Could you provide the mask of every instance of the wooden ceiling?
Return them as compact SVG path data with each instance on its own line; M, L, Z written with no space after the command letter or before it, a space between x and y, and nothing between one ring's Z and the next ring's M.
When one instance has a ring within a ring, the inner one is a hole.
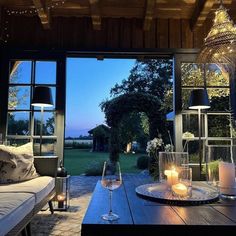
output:
M208 16L212 18L214 10L219 6L219 0L63 0L0 0L0 6L2 10L12 15L22 14L20 15L33 16L38 15L42 24L45 29L49 29L51 20L56 17L90 17L92 20L93 30L101 30L103 18L129 18L127 19L135 18L143 20L143 30L147 31L150 29L153 19L185 19L189 20L191 30L195 30L197 27L201 27L204 23ZM236 15L236 0L224 0L223 3L226 8L230 10L230 15Z

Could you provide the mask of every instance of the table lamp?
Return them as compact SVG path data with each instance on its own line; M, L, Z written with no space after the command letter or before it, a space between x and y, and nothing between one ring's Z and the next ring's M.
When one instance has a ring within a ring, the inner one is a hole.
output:
M195 89L191 91L191 93L189 103L189 109L193 109L198 110L198 120L199 138L199 159L200 177L200 181L202 177L202 157L201 137L201 109L209 109L210 107L207 91L206 89Z
M42 142L43 124L43 115L44 107L49 107L53 106L53 102L52 97L51 90L49 87L43 86L36 86L34 90L33 97L31 105L34 106L41 107L41 115L40 132L40 157L42 153Z

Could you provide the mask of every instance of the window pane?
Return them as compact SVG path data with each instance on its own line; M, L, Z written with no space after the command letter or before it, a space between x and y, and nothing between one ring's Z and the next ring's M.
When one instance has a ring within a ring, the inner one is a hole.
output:
M210 100L210 111L229 111L230 109L230 90L228 89L207 89L209 98Z
M192 90L190 89L182 89L182 108L183 110L187 110L189 106L189 102L190 96Z
M20 146L25 144L31 141L29 140L31 139L19 139L11 138L7 138L7 145L16 146Z
M206 64L206 80L207 86L229 86L229 75L228 71L226 71L224 67L220 67L220 65L214 64Z
M186 149L189 153L189 162L194 163L199 163L199 141L197 140L192 141L194 140L190 141L186 144L185 144L185 140L183 145L188 145L186 146L188 147L184 150L186 151Z
M182 86L202 86L204 85L203 72L203 64L189 63L181 63L181 74Z
M32 62L30 61L13 61L11 62L10 63L10 69L9 82L10 84L14 83L18 84L16 83L30 84L31 82L31 74Z
M183 133L188 132L192 133L196 137L198 137L198 128L199 130L198 121L198 114L183 114L182 118L183 124ZM202 131L201 129L202 137L206 136L204 134L204 115L201 115L201 125Z
M226 115L208 115L208 136L211 137L230 137L230 116Z
M30 87L28 86L10 86L9 89L8 109L11 110L20 109L29 110L30 108Z
M56 84L56 62L54 61L38 61L36 62L36 66L35 83L38 84Z
M7 134L10 135L29 135L30 131L29 125L29 121L30 113L28 112L10 112L12 113L8 113L8 130Z
M54 113L52 112L43 112L43 136L47 136L54 135L55 126L55 122ZM41 112L34 112L34 135L40 135L41 116Z
M231 141L229 140L209 140L208 143L208 145L231 145Z
M45 156L54 155L56 154L56 140L54 139L43 139L42 142L42 151L41 155ZM40 153L40 139L34 139L34 147L33 145L34 151L34 155L39 155Z

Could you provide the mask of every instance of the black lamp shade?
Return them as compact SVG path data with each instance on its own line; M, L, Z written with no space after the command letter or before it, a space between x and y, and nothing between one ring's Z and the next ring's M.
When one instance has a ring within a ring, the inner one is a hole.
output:
M206 89L193 89L191 93L189 103L189 109L209 109L210 107L210 105L207 92Z
M31 105L34 106L45 107L49 107L53 106L53 102L52 98L51 89L49 87L43 86L37 86L39 87L35 87L34 91L33 98Z

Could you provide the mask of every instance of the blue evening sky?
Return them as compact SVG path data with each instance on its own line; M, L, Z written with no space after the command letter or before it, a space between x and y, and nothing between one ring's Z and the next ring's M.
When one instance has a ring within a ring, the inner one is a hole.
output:
M127 79L135 62L135 59L110 59L98 60L94 58L67 58L67 65L66 104L66 119L65 136L77 137L81 135L88 135L87 131L95 127L100 124L105 123L105 117L99 105L105 99L110 97L110 89L117 83L121 83L122 79ZM18 95L21 99L21 102L14 108L19 109L30 109L30 87L32 63L31 61L22 61L18 66L16 76L11 79L11 83L22 83L26 85L19 87ZM56 62L42 61L37 61L36 66L36 84L56 84ZM15 113L15 118L29 120L29 113L21 112ZM51 87L54 103L55 106L55 88ZM44 113L45 120L52 114ZM44 111L48 110L46 107Z
M80 135L87 135L87 131L100 124L105 123L105 117L99 105L105 99L110 97L110 90L115 84L120 82L128 77L131 69L135 62L135 60L129 59L109 59L99 60L92 58L67 58L67 67L66 112L66 125L65 134L66 136L77 137Z

